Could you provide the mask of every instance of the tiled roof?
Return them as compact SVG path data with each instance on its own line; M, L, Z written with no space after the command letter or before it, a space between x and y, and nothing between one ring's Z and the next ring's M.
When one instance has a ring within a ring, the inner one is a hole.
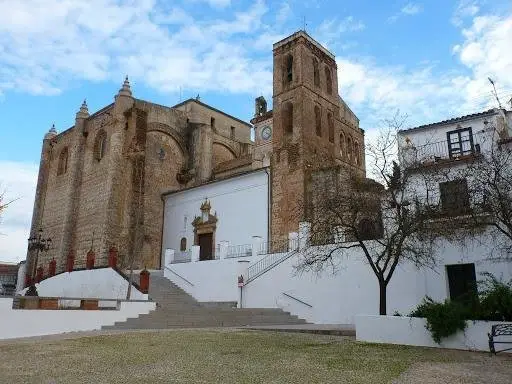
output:
M211 106L196 99L190 98L171 107L175 109L185 104L192 102L194 102L202 106L219 113L224 115L236 121L249 127L251 127L251 125L245 121L244 121L225 112Z
M477 118L495 114L497 110L493 109L489 109L489 110L477 113L466 115L445 120L438 122L423 125L402 130L398 132L409 132L414 130L418 130L428 128L439 125L443 125L456 123Z
M249 154L242 157L226 161L218 164L214 169L214 173L219 173L223 172L237 168L249 165L252 163L252 156Z

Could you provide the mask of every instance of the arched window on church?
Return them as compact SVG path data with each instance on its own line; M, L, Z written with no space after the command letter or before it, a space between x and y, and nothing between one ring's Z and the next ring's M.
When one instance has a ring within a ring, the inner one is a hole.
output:
M290 102L288 102L283 104L282 113L282 122L283 128L285 133L289 134L293 133L293 104Z
M346 140L346 144L347 158L350 163L352 160L352 152L353 150L352 145L352 141L351 137L347 136Z
M356 141L354 141L354 160L356 165L359 165L360 161L360 157L359 154L360 152L359 147L359 143Z
M68 151L68 147L66 147L61 150L58 161L57 174L59 175L64 174L67 172L68 164L68 158L69 156Z
M180 241L180 251L184 252L185 250L186 252L187 246L187 239L184 237L182 237Z
M321 114L320 107L316 105L314 108L315 120L316 135L320 137L322 136L321 121Z
M314 81L314 85L318 87L320 86L320 82L319 67L319 63L317 59L315 58L313 58L313 67Z
M288 84L292 82L293 80L293 57L292 55L288 55L285 60L285 83Z
M328 94L332 94L332 78L330 69L327 67L325 67L326 86L326 89Z
M100 130L97 134L95 139L94 150L94 156L95 160L99 161L104 157L106 149L106 134L104 130Z
M333 116L331 112L328 112L327 116L328 124L328 130L329 142L334 143L334 123Z
M342 158L346 155L345 146L345 137L342 131L340 134L339 141L340 151L340 155Z

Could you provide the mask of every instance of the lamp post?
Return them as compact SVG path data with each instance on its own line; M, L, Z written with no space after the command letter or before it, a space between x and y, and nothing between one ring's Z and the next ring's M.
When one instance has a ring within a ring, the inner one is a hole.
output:
M52 240L51 238L43 238L43 230L40 228L36 237L32 237L28 239L28 247L29 251L35 251L35 257L33 261L32 269L31 274L31 284L25 295L28 296L38 296L37 290L35 284L35 278L37 267L39 252L47 252L51 246Z

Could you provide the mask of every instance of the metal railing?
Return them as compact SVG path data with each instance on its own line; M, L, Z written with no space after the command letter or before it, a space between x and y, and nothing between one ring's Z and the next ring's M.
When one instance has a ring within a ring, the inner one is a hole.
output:
M174 253L174 258L171 262L172 264L181 263L186 263L191 262L191 252L189 251L180 251Z
M181 279L187 283L192 286L194 286L194 284L176 272L169 267L167 266L165 266L165 270L166 269Z
M283 295L296 301L311 308L313 307L313 306L293 296L284 292L282 292Z
M293 240L288 240L277 243L263 243L262 248L262 253L258 254L266 254L265 257L249 266L247 270L247 277L248 275L247 283L270 270L287 259L297 251L299 247L298 239ZM272 249L275 253L269 253ZM279 253L274 251L279 250Z
M401 156L404 163L408 166L436 163L445 160L454 160L471 155L479 154L481 149L480 144L480 135L474 134L470 139L461 142L453 143L450 151L449 142L446 140L424 144L419 146L409 145L401 148Z
M252 245L250 244L247 244L243 245L238 245L228 246L227 249L226 258L234 258L251 256L252 254Z
M287 252L292 249L298 248L298 239L288 240L276 242L277 241L271 242L261 242L259 249L257 253L259 255L264 255L274 253L282 253Z

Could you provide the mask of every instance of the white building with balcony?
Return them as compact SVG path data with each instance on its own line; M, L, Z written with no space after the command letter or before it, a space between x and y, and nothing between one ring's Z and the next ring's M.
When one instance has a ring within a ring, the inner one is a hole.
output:
M481 215L487 223L494 219L488 207L481 177L477 177L476 169L481 172L483 162L496 155L497 151L512 147L512 112L502 109L493 109L486 111L400 131L398 137L401 168L408 173L407 179L411 186L411 202L416 203L416 209L421 209L422 203L428 200L428 204L433 220L445 220L447 225L457 225L457 220L475 220L476 215ZM461 231L462 237L468 239L465 246L451 248L453 252L441 252L441 281L445 281L447 296L452 299L466 292L471 286L475 287L483 272L490 272L499 278L510 279L510 263L489 260L499 255L496 242L496 228L488 224L477 237L471 237ZM505 243L511 239L502 238ZM508 168L512 171L512 162ZM441 283L439 289L444 289Z

